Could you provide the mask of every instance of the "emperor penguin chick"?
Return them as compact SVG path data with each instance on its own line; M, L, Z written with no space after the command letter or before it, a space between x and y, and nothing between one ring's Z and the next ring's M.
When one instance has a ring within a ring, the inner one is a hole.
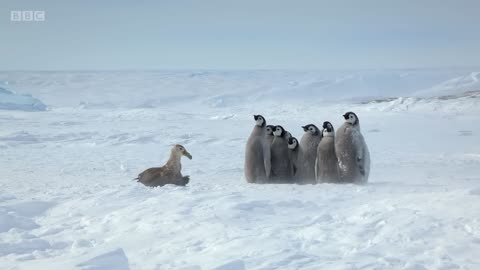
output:
M298 140L294 137L290 137L288 140L289 157L293 170L293 175L295 176L297 171L297 167L298 151L299 147L298 146Z
M338 183L340 179L338 164L338 160L336 156L335 150L335 146L334 129L330 122L327 121L323 123L322 139L319 144L317 149L316 170L316 179L318 183Z
M161 167L150 168L140 173L136 179L140 182L145 185L154 187L159 186L163 186L167 184L172 184L177 185L184 186L189 183L189 176L183 176L181 173L181 163L180 161L182 156L186 156L187 158L192 159L191 154L186 150L184 146L177 144L172 148L169 159L165 165Z
M292 164L289 157L289 152L287 140L287 133L282 126L276 125L274 132L274 139L271 146L271 183L293 183L293 169Z
M319 129L313 124L310 124L302 127L305 132L300 140L298 156L298 170L295 178L299 184L312 184L316 183L315 172L315 164L317 153L317 148L322 138L322 135Z
M273 141L274 137L273 132L275 128L275 126L271 125L267 125L266 128L266 135L265 135L267 140L270 145Z
M336 154L339 161L340 177L341 175L342 182L353 183L364 183L368 182L370 166L370 157L368 148L360 129L359 119L355 113L351 112L348 112L343 115L345 122L336 132L335 147Z
M285 132L286 133L284 137L287 141L287 145L288 144L288 140L294 136L288 131L286 129Z
M244 171L246 179L248 183L266 183L269 179L271 170L270 155L270 145L266 138L266 121L264 117L260 115L254 115L255 125L249 137L246 145L245 156L245 166Z

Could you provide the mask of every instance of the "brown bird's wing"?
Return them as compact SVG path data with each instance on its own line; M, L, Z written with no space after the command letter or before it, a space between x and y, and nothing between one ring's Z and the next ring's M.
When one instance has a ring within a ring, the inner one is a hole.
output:
M189 181L189 176L182 176L181 174L174 172L167 166L162 167L150 168L139 174L138 181L147 186L153 186L151 187L159 186L163 186L167 184L172 184L176 185L185 186Z
M167 166L164 166L152 172L152 179L150 183L153 186L163 186L167 184L173 184L178 185L177 182L181 179L181 175L177 175L173 173L172 172Z
M156 178L157 171L161 171L161 167L153 167L155 168L150 168L144 171L138 175L138 182L145 183L143 184L148 183L152 181Z

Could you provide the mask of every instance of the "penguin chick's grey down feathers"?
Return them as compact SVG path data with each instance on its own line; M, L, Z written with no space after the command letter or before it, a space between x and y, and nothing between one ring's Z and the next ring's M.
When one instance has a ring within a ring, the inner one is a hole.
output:
M190 159L192 159L191 154L181 145L177 144L172 148L169 159L164 166L160 167L149 168L138 175L137 181L147 186L163 186L167 184L172 184L182 186L184 186L189 183L189 176L182 176L181 171L181 157L185 156Z
M295 177L300 184L311 184L316 183L315 176L315 165L317 154L317 148L322 138L322 135L319 129L313 124L310 124L302 127L305 133L303 135L300 141L298 153L298 169L296 177Z
M274 137L273 133L275 126L271 125L267 125L266 128L266 136L265 134L267 142L271 145L271 144L273 141Z
M316 170L316 179L318 183L339 183L340 181L339 175L338 160L336 156L335 149L335 143L334 130L333 125L327 121L323 123L322 139L319 144L317 149Z
M340 174L342 182L357 183L364 183L368 182L370 166L370 157L368 148L363 136L361 133L360 128L359 120L356 114L352 112L348 112L343 115L345 122L336 132L335 145L335 149L339 162Z
M271 183L293 183L293 167L289 157L289 152L287 139L286 139L289 135L282 126L277 125L275 128L274 133L275 138L274 139L271 146Z
M288 140L289 158L293 169L293 173L294 177L297 171L297 167L298 151L298 140L294 137L290 137Z
M266 121L264 117L260 115L254 115L255 125L249 137L246 145L244 171L247 183L266 183L270 176L271 169L270 152L270 145L266 138Z

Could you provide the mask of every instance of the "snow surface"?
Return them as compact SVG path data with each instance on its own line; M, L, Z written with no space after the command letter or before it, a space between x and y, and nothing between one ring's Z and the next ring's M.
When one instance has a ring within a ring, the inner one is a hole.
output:
M31 94L45 102L50 109L44 112L0 110L0 226L0 269L213 269L221 270L274 269L480 269L480 116L478 88L448 88L446 82L478 72L472 71L411 71L328 72L240 71L81 72L0 72L0 82L19 93ZM243 174L244 145L254 123L252 114L262 113L270 124L281 124L300 139L303 125L329 120L338 128L343 121L341 115L352 109L360 118L363 133L371 152L372 168L368 185L252 185L246 183ZM132 180L143 169L164 164L171 144L182 143L193 156L193 160L183 160L183 171L192 177L187 187L146 188Z

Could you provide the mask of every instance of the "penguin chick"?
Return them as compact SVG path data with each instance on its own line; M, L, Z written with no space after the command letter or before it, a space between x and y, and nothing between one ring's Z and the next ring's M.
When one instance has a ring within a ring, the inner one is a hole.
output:
M266 121L264 117L260 115L254 115L255 125L247 141L245 153L245 166L244 171L246 179L248 183L265 183L269 179L271 170L270 153L270 145L266 138Z
M322 138L322 135L319 129L313 123L302 127L304 129L304 133L300 141L298 153L298 169L296 179L300 184L312 184L316 183L315 172L315 163L317 155L317 148Z
M323 130L322 132L323 136L319 144L317 149L316 170L316 179L318 183L339 183L340 179L338 164L338 160L336 156L335 149L335 143L334 130L333 126L330 122L326 121L323 124Z
M273 141L274 137L273 133L275 126L273 125L267 125L266 128L266 138L268 143L271 144Z
M289 131L285 130L285 138L287 141L288 144L288 140L293 137L291 133Z
M294 137L290 137L288 140L289 157L293 171L293 175L294 177L297 171L297 167L298 151L298 140Z
M159 186L163 186L167 184L172 184L182 186L184 186L189 183L189 176L182 176L181 171L181 157L185 156L190 159L192 159L191 155L182 145L176 144L172 149L168 160L164 166L160 167L149 168L138 175L137 180L141 183L145 185L154 187Z
M289 159L288 140L285 138L288 136L286 130L281 126L275 126L274 135L275 136L271 146L271 182L278 183L292 183L293 179L293 168Z
M335 150L339 163L340 175L342 182L355 183L364 183L368 182L370 166L370 157L368 148L360 129L359 119L355 113L351 112L348 112L343 115L345 122L336 132L335 145Z

